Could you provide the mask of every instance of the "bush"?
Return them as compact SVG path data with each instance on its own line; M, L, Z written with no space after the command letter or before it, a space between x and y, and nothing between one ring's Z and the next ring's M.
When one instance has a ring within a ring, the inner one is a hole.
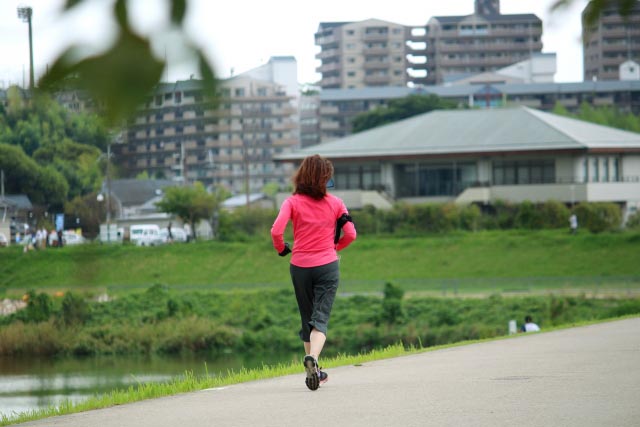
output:
M558 201L550 200L539 206L544 228L564 228L568 227L568 220L571 214L569 208L564 204Z
M89 308L86 302L83 298L77 296L70 292L67 292L62 300L61 315L62 323L67 326L78 325L84 324L89 316Z
M594 233L606 231L613 231L620 228L622 219L620 207L613 203L580 203L575 207L575 211L578 218L578 225L584 227Z
M382 306L381 321L390 324L398 323L403 319L402 300L404 292L400 287L391 283L387 282L384 288L384 296Z
M53 310L53 303L51 297L44 293L36 293L33 289L27 293L28 300L26 309L18 312L17 314L17 318L26 322L43 322L49 319Z
M626 224L626 228L632 230L640 230L640 211L639 211L634 214L628 217Z
M534 229L541 229L544 225L544 220L541 213L531 201L525 201L518 206L517 205L514 221L515 228Z

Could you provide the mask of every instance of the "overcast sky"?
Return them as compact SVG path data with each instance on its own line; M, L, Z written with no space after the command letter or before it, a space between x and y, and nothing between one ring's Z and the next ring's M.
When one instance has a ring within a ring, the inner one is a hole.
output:
M302 2L298 0L235 0L223 2L208 0L190 0L187 21L189 34L207 54L219 76L228 77L232 68L237 73L264 64L273 55L293 55L298 61L298 81L311 82L320 79L315 69L320 63L314 58L319 49L314 43L314 34L320 22L335 21L358 21L374 18L412 26L423 26L430 17L438 15L467 15L473 12L474 0L397 0L387 1L355 0L325 0L314 2ZM16 83L22 84L23 75L27 84L29 66L27 25L18 19L16 9L20 5L33 7L34 59L37 79L58 54L72 43L88 44L96 49L107 48L114 38L111 10L112 0L87 0L70 16L62 17L61 10L64 0L0 0L0 88ZM534 13L543 20L543 52L556 52L558 68L556 82L582 81L582 58L580 14L588 0L575 0L569 9L549 13L554 0L501 0L501 12L505 14L518 13ZM148 34L164 26L167 21L166 0L130 0L133 25L141 34ZM195 72L190 64L180 64L170 47L166 52L170 62L168 77L170 81L187 78ZM161 41L155 46L159 55L164 56L166 43Z

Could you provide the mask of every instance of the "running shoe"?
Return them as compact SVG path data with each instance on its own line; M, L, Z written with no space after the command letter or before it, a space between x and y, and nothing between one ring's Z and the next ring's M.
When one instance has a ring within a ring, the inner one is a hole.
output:
M306 375L305 383L308 388L313 391L317 390L320 384L320 379L318 365L316 360L312 355L307 355L304 359L304 366L306 371Z

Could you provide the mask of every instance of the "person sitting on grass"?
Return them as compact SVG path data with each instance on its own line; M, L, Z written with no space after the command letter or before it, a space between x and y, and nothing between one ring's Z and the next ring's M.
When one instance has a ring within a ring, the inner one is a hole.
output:
M535 323L532 321L532 317L528 314L525 318L525 322L521 329L522 332L535 332L540 331L540 327Z

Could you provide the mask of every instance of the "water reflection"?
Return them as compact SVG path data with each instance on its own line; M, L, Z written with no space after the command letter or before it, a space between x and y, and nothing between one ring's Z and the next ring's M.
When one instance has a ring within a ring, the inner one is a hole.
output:
M250 368L293 360L294 355L269 355L267 359L254 360L233 355L203 356L161 357L115 357L43 359L37 358L0 358L0 413L6 415L59 405L66 400L78 402L92 396L142 383L167 381L188 371L192 371L196 375L225 375L231 370L238 370L243 367Z

